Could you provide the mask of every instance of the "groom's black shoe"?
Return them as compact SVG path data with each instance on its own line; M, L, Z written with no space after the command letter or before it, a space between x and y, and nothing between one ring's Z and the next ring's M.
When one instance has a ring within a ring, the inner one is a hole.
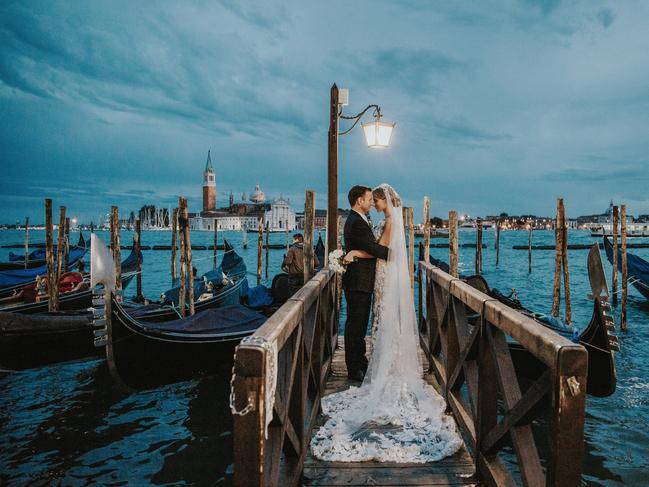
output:
M348 379L349 379L353 381L357 381L362 382L364 378L364 374L363 371L359 370L354 370L356 371L352 371L348 372Z

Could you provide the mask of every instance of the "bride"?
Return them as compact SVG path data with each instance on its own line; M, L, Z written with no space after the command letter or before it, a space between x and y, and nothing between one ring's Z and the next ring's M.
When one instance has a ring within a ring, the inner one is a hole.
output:
M426 463L439 460L455 453L463 445L452 417L445 414L445 403L442 397L422 379L423 372L418 353L418 336L413 297L410 284L401 201L395 190L385 183L373 190L375 208L386 216L380 225L380 241L390 248L387 260L377 260L372 326L372 352L367 373L360 387L351 387L347 390L329 395L322 399L322 409L328 419L312 438L311 449L314 456L324 461L358 462L363 461ZM372 257L362 251L353 251L346 259Z

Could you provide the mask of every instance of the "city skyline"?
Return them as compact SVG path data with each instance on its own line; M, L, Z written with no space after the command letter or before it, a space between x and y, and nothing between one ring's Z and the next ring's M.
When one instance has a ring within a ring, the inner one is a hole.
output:
M492 214L504 209L512 213L554 214L557 196L564 198L569 216L599 212L612 199L633 214L649 213L646 123L649 37L644 26L649 6L641 2L564 2L556 0L515 0L472 5L407 2L344 2L300 8L278 0L262 11L244 2L133 4L121 3L5 2L0 9L0 101L4 117L0 125L0 159L5 173L0 181L0 221L41 220L45 196L82 218L108 212L113 203L130 212L146 204L175 205L178 195L188 196L190 209L199 209L201 176L207 150L211 149L221 201L223 191L251 190L258 181L269 195L286 195L297 209L303 204L305 189L315 189L318 207L325 208L328 98L332 82L351 91L346 113L355 113L371 103L378 103L386 120L396 122L392 146L384 151L365 148L359 128L340 140L339 206L346 207L346 190L354 184L391 183L420 217L422 196L430 196L432 213Z

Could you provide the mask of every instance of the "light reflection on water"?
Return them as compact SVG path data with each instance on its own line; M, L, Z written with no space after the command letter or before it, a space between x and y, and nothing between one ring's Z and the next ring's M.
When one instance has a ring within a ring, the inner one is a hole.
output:
M61 364L0 376L0 483L21 485L31 483L38 485L56 484L169 485L227 483L232 473L232 424L228 404L230 370L226 367L216 376L137 392L125 391L112 381L102 360ZM649 485L649 461L646 454L649 443L649 363L644 350L649 340L649 303L630 286L628 334L620 334L622 352L617 356L618 384L616 393L610 398L589 398L585 434L584 481L594 486ZM527 245L527 232L503 232L501 236L500 265L495 268L494 233L485 231L484 276L491 285L505 291L514 287L525 306L538 311L549 312L552 296L553 251L534 252L532 275L527 274L527 252L511 249L514 244ZM586 268L587 251L569 251L574 322L586 326L592 312ZM144 251L143 288L147 296L156 297L169 286L169 251ZM245 259L249 270L256 270L256 235L249 234L249 250L241 249L241 233L221 232ZM462 248L460 252L460 271L468 274L473 272L474 249ZM195 265L201 273L212 268L211 251L194 251ZM168 244L170 239L168 232L144 232L143 245ZM280 250L270 250L270 278L277 272L284 252ZM21 243L23 232L0 231L1 243ZM553 232L541 231L534 234L534 244L553 244ZM570 243L590 243L594 241L586 232L570 232ZM207 245L212 243L213 234L194 232L191 243ZM432 256L447 260L448 249L431 249ZM461 242L475 241L473 231L461 231ZM649 260L649 249L633 249L634 253ZM270 242L285 243L284 234L273 234ZM43 232L30 231L30 238L38 242ZM123 231L122 243L130 243L130 232ZM0 260L7 260L8 249L1 249ZM610 276L610 266L605 261L605 270ZM125 294L134 293L134 284ZM447 242L434 238L433 243ZM256 277L249 276L252 286Z

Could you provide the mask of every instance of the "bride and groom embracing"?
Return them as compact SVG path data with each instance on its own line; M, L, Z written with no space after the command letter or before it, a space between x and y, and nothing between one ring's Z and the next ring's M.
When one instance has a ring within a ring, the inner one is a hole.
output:
M456 453L462 444L453 419L445 413L445 400L422 379L423 371L418 352L418 334L413 296L410 282L401 199L391 186L384 183L373 190L365 186L354 186L349 192L348 197L352 210L346 221L344 233L346 271L342 279L347 305L347 319L345 325L345 359L350 379L363 382L358 386L322 398L323 413L329 417L312 438L311 448L315 457L328 461L431 462ZM384 215L375 235L367 216L372 206ZM372 309L371 357L368 361L365 355L365 336Z

